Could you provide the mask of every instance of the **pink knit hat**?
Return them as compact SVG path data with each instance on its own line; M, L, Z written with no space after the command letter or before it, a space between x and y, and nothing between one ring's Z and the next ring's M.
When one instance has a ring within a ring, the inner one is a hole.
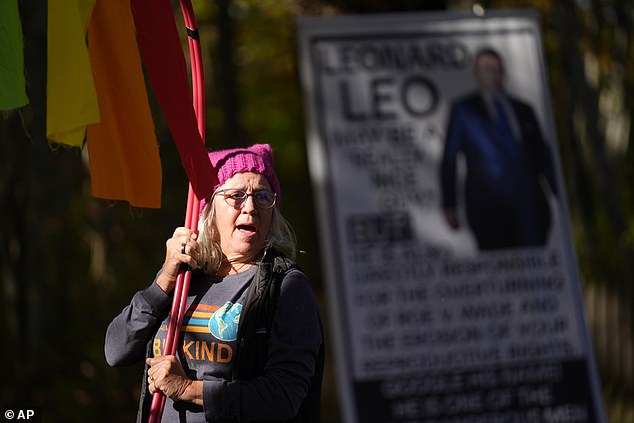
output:
M270 144L256 144L248 147L209 152L209 158L213 166L217 173L219 183L213 189L214 192L228 180L236 174L240 173L251 172L264 175L267 179L272 189L277 195L277 204L279 205L281 198L281 194L279 182L273 167L274 161L272 150ZM203 199L201 202L201 210L206 204L209 199Z

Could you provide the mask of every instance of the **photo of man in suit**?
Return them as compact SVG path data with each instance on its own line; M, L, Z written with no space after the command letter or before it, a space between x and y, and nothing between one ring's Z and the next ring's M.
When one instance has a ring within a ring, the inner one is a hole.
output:
M551 223L551 214L547 192L557 193L554 169L550 150L543 136L536 116L531 106L506 92L503 85L505 74L503 60L495 50L486 47L476 54L474 64L474 74L479 90L461 97L452 103L440 172L443 210L447 224L453 229L459 229L462 224L458 211L457 156L463 154L466 164L466 175L464 189L464 198L467 223L475 238L479 250L491 250L522 247L542 246L547 242Z

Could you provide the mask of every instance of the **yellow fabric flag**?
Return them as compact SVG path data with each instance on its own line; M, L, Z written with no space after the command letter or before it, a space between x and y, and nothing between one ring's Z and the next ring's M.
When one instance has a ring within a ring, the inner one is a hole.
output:
M28 103L24 73L23 37L17 0L0 0L0 110L4 110L22 107Z
M86 42L86 35L89 21L95 0L48 0L48 20L47 99L47 138L53 141L71 146L82 147L87 125L99 121L99 112Z
M138 51L129 0L97 0L93 12L88 31L88 42L101 118L99 123L88 126L87 141L93 195L101 198L125 200L138 207L161 208L161 164Z

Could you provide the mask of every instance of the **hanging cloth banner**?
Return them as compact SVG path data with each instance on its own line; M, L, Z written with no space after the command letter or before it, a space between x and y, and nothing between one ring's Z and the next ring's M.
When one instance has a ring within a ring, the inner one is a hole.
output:
M207 151L199 133L192 104L192 98L186 72L186 65L174 19L171 2L167 0L132 0L131 5L137 31L137 39L146 70L180 155L182 163L194 191L199 199L208 197L212 194L214 172L208 158Z
M22 107L28 103L24 73L24 64L22 31L17 0L4 0L0 2L0 110L4 110Z
M134 33L135 29L129 4L127 0L97 0L89 26L89 50L101 116L101 123L88 126L87 143L90 162L93 195L102 198L126 200L137 207L161 208L161 166L157 144Z
M99 112L86 41L86 33L95 0L48 0L48 50L47 73L47 138L55 142L76 147L82 147L87 125L99 122Z

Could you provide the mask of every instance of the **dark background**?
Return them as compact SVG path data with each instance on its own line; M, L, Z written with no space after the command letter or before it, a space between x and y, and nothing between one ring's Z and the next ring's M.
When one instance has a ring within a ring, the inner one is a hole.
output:
M126 305L133 293L150 283L163 258L165 241L184 220L188 184L176 151L157 107L153 106L163 168L163 197L161 210L131 208L127 203L94 199L90 193L90 176L82 151L47 143L44 133L44 95L46 64L37 58L46 56L46 0L20 1L23 25L31 31L25 42L31 104L20 110L0 113L0 364L0 407L4 410L17 403L40 409L46 422L132 421L135 415L142 368L110 369L103 357L103 337L108 321ZM633 29L634 0L533 1L482 1L483 8L533 8L540 12L550 89L558 135L558 141L590 327L593 336L609 422L634 422L634 331L632 274L634 259L634 175L631 124L634 94ZM329 322L305 147L305 119L298 76L295 20L296 16L436 10L471 10L473 1L376 0L195 0L204 54L208 111L207 146L215 149L264 142L273 144L284 197L282 210L296 230L301 249L307 252L297 260L313 280L327 326ZM331 353L328 359L322 408L324 423L341 421Z

